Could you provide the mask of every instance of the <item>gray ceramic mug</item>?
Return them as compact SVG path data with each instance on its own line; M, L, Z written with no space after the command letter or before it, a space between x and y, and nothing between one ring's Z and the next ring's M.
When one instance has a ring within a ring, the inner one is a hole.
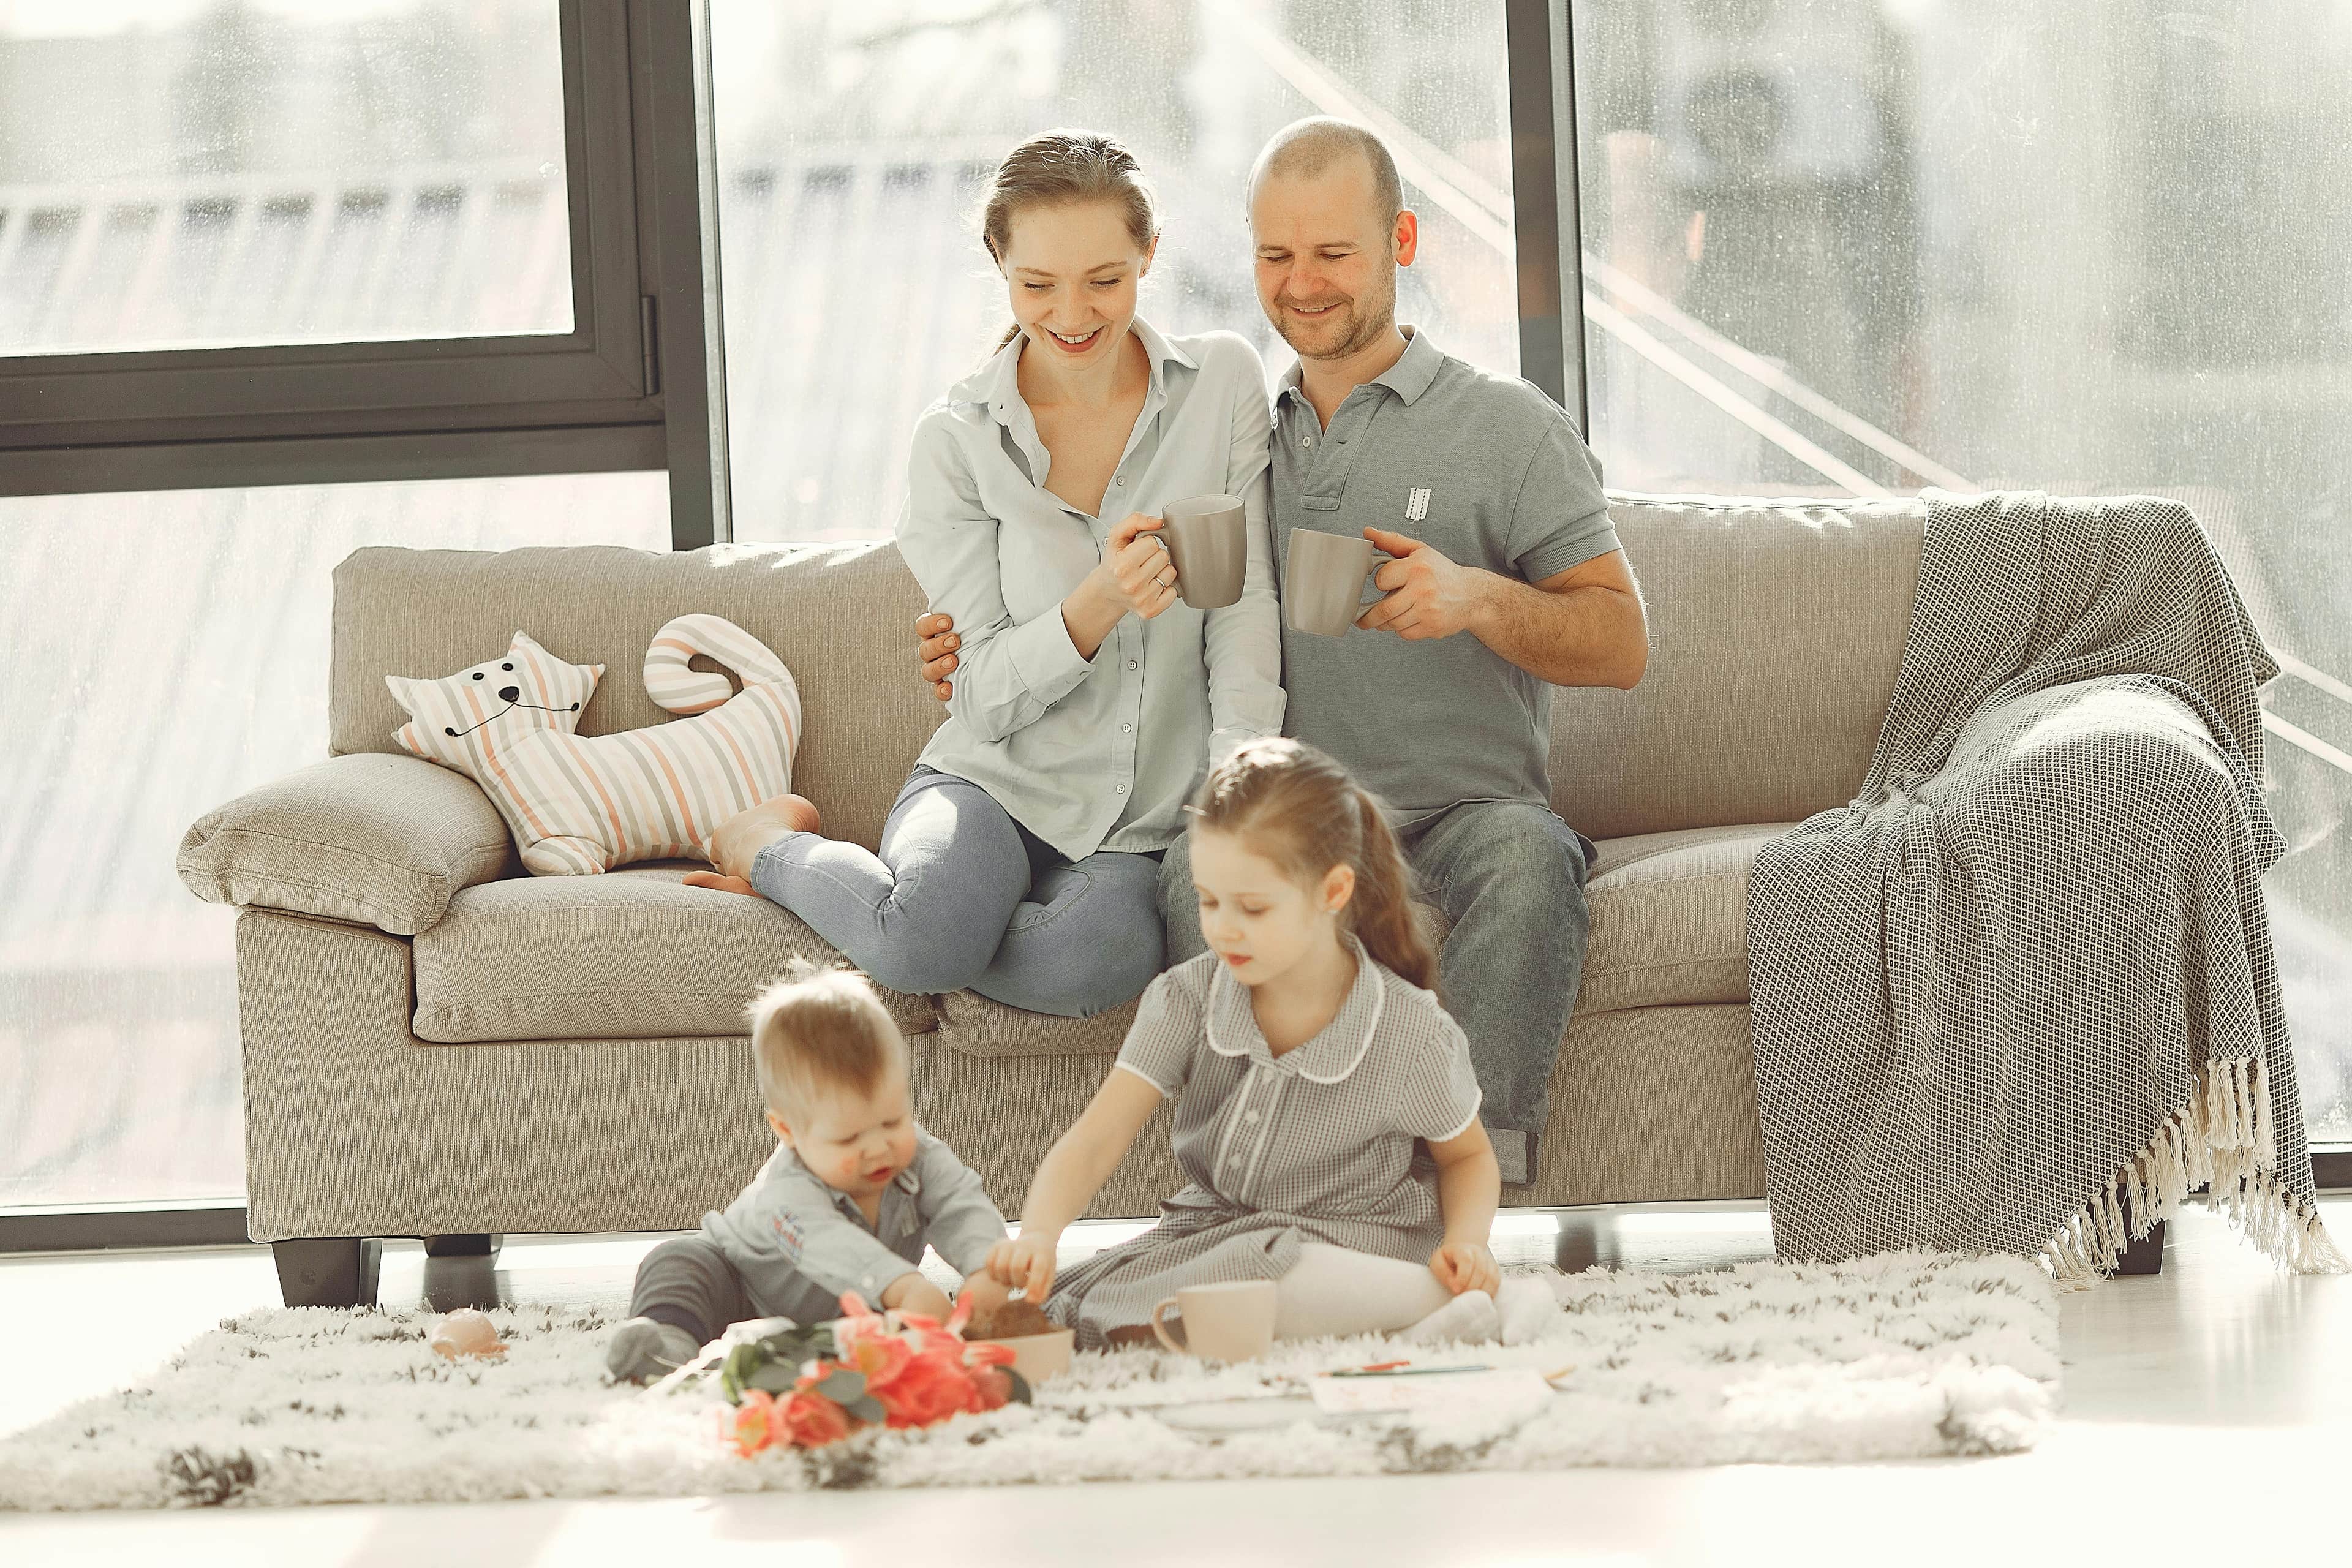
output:
M1287 624L1294 630L1328 637L1344 637L1366 605L1383 596L1367 581L1376 569L1392 558L1362 537L1328 533L1298 526L1290 532L1281 594Z
M1247 532L1244 502L1237 497L1220 495L1188 499L1169 503L1161 510L1164 526L1157 533L1169 551L1177 572L1177 586L1186 605L1204 611L1237 603L1244 587L1247 562Z

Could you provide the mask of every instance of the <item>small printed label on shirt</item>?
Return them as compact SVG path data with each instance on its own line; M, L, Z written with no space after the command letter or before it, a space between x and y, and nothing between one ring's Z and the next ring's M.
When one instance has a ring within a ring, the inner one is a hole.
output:
M1406 521L1418 522L1426 520L1432 491L1430 488L1413 488L1410 491L1404 516Z
M804 1248L804 1237L795 1221L789 1215L779 1215L772 1219L772 1226L780 1254L788 1261L797 1261Z

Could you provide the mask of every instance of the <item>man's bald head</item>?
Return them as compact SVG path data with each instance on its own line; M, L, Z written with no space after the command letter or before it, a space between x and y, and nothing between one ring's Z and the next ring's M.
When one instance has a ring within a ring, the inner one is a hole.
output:
M1392 227L1403 207L1401 180L1393 158L1381 139L1368 129L1335 118L1317 117L1297 121L1276 132L1261 152L1249 177L1248 193L1253 203L1262 183L1271 177L1316 178L1342 160L1358 159L1370 174L1376 216L1383 228Z

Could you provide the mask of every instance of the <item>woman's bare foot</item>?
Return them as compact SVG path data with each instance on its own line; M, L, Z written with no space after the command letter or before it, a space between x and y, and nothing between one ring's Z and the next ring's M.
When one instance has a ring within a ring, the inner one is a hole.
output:
M814 805L803 797L789 794L771 798L730 818L714 831L706 846L714 871L688 873L684 884L754 896L748 874L759 854L769 845L793 832L818 832L821 818Z

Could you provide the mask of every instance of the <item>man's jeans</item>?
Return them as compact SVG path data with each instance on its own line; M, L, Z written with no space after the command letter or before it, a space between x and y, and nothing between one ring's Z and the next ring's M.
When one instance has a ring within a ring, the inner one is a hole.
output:
M1538 1143L1547 1116L1549 1082L1578 991L1590 924L1585 895L1590 844L1546 808L1522 803L1469 801L1402 830L1400 837L1429 901L1444 910L1453 923L1441 959L1439 998L1465 1032L1484 1098L1483 1112L1506 1184L1528 1186L1536 1180ZM1186 839L1177 841L1163 862L1161 889L1168 963L1176 964L1203 951Z

